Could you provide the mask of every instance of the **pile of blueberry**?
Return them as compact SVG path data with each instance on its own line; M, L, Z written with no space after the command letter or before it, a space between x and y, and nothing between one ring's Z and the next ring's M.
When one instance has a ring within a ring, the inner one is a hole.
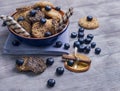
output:
M74 48L77 47L78 48L78 52L85 53L89 53L91 51L91 47L92 49L95 48L95 54L100 54L101 50L99 47L96 47L96 43L94 42L92 42L92 41L94 37L94 35L92 34L88 34L87 37L83 37L85 36L84 29L85 28L80 27L78 31L78 33L74 32L71 33L71 38L74 38L78 37L78 40L74 42L73 46Z
M53 79L49 79L47 82L47 86L49 87L53 87L55 85L56 81ZM63 67L59 67L57 68L56 69L56 75L60 75L59 76L63 74L64 72L64 68ZM49 66L53 65L54 61L54 59L52 58L47 58L46 63L47 66Z

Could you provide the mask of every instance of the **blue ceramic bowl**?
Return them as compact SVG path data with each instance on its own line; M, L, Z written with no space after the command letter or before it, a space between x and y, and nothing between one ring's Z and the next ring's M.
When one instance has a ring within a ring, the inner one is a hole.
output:
M56 41L58 37L62 35L67 29L69 24L69 20L66 24L65 28L59 32L51 36L42 38L29 38L23 37L16 33L11 29L9 27L9 30L16 38L25 43L29 45L38 46L47 46L51 45ZM61 10L61 14L63 15L64 14ZM15 14L14 12L13 16Z

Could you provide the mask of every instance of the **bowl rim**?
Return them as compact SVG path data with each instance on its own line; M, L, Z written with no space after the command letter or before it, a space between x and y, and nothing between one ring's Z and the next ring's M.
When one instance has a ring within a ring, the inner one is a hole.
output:
M51 38L56 36L60 34L65 31L69 24L69 19L66 23L64 28L59 32L48 37L38 38L37 38L29 37L31 38L27 37L21 36L13 31L10 27L8 27L9 31L15 35L25 39L38 40L42 39L40 40L42 40ZM18 11L14 12L11 16L13 17L17 12ZM64 13L61 9L59 12L63 15Z

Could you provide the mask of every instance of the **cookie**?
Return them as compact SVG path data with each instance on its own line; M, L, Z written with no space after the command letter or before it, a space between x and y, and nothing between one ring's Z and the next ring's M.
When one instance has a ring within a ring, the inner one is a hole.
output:
M31 23L39 22L41 18L45 17L44 13L39 10L36 10L36 12L35 16L30 16L29 12L26 16L27 19L29 19L29 21L33 22Z
M90 58L82 54L77 54L76 57L77 55L77 60L76 58L73 53L73 55L66 55L66 54L62 56L63 58L64 59L65 59L64 65L66 69L67 69L73 72L83 72L87 71L90 67L91 62ZM74 62L74 64L73 65L69 65L67 61L70 61L68 60L73 60Z
M86 29L95 29L99 27L99 24L97 18L94 17L90 20L86 19L89 17L83 17L85 18L81 18L78 23L80 26Z
M46 11L44 7L42 10L45 14L46 16L51 18L54 19L55 19L59 22L62 18L62 16L59 11L54 10L56 9L51 9L50 11Z
M33 8L42 7L49 6L54 7L54 6L51 2L45 1L41 1L43 2L38 2L33 5Z
M48 31L52 33L53 34L54 34L58 32L54 30L56 29L58 25L57 21L56 21L52 19L47 19L45 24L42 24L39 22L34 23L32 27L32 33L33 37L38 38L43 38L46 31L47 32Z
M24 61L22 65L18 66L20 65L16 64L16 68L20 71L31 71L37 74L40 73L42 73L46 68L47 67L46 64L45 64L43 59L38 57L23 57L22 60Z
M33 8L30 6L23 6L25 7L16 8L16 11L19 12L24 12L29 10Z

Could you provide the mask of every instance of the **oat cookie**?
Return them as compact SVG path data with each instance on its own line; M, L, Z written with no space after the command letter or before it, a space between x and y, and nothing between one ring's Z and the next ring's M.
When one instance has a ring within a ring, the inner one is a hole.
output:
M42 7L44 7L48 5L49 6L54 7L54 6L51 2L45 1L41 1L43 2L38 2L33 5L33 8Z
M23 6L25 7L16 8L16 11L19 12L24 12L29 10L33 8L30 6Z
M99 27L99 24L97 18L90 16L86 16L88 17L81 18L78 23L80 26L86 29L95 29Z
M62 16L59 11L54 10L56 9L51 9L50 11L46 11L44 7L42 10L45 14L47 16L53 19L57 19L55 20L60 21L62 18Z

